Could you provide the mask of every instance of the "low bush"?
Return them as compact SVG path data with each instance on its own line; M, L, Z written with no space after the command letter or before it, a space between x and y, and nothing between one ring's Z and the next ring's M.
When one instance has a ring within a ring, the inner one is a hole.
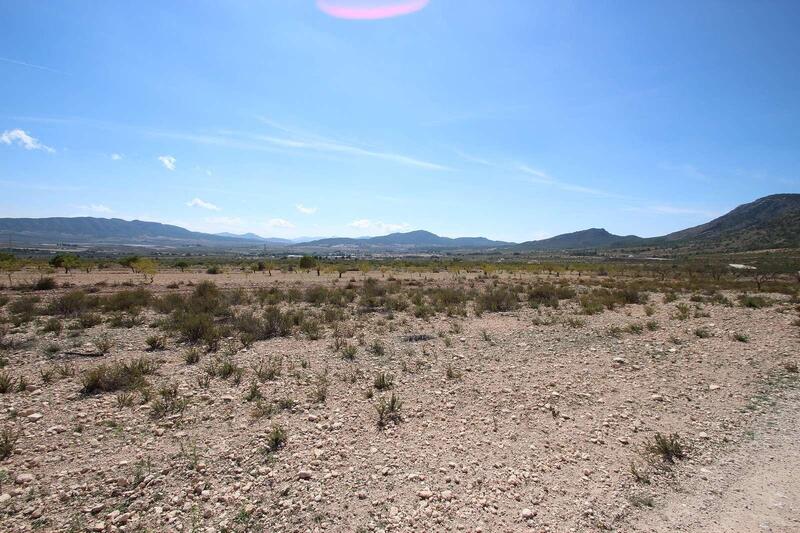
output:
M127 362L120 362L109 364L102 364L86 371L83 375L81 392L86 395L123 390L137 389L146 386L146 377L156 372L158 365L155 361L144 358L140 358Z

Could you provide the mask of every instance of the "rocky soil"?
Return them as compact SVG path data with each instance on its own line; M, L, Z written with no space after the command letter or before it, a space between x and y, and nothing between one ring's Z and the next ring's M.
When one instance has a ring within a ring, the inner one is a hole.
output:
M707 303L685 321L676 318L678 304L692 305L687 294L668 304L661 294L650 294L651 317L640 304L585 317L573 301L558 308L451 317L439 314L426 321L409 314L347 314L357 352L351 361L334 351L330 328L316 341L303 334L257 342L245 348L230 340L221 345L244 370L240 379L207 378L206 366L219 355L204 352L196 365L183 361L189 346L170 337L164 350L148 351L145 339L159 332L147 325L159 317L147 310L142 326L111 329L106 323L73 332L41 333L41 322L8 329L7 374L25 378L27 387L0 395L0 425L19 435L13 453L0 463L0 531L459 531L463 532L660 531L799 531L797 479L798 403L796 363L800 362L796 306L778 294L774 306L756 309ZM120 393L80 394L83 372L104 362L129 361L139 356L160 362L157 372L149 378L152 390L174 383L186 405L184 411L154 419L152 402L133 391L130 406ZM656 434L678 435L687 456L671 465L646 449ZM376 404L394 394L402 401L401 420L379 429ZM282 406L270 414L254 417L253 383L265 402ZM266 360L281 369L272 379L258 380L253 369ZM286 430L286 445L270 451L270 435L276 425ZM97 340L106 337L112 342L108 354L94 357ZM375 377L382 372L393 378L390 388L375 390ZM268 282L291 286L299 281L287 276Z

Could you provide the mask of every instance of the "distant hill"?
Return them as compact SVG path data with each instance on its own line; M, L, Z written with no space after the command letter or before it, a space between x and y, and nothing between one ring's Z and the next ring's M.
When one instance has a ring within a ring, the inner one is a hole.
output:
M226 232L221 232L214 235L225 237L229 237L241 239L252 240L261 242L265 243L280 244L290 244L296 241L290 239L278 238L274 237L272 238L268 238L262 237L254 233L237 234Z
M739 206L728 213L707 223L659 237L649 238L615 235L601 228L593 228L560 235L547 239L525 242L518 244L479 237L448 238L421 230L375 237L318 239L302 242L298 239L265 238L253 233L237 234L228 233L212 234L191 231L178 226L144 221L86 217L20 218L0 218L0 247L8 241L17 244L133 245L231 247L262 247L267 245L298 253L312 253L328 251L387 251L404 252L475 250L521 252L649 247L654 248L676 248L688 251L731 252L777 248L800 248L800 194L775 194Z
M749 203L741 205L724 215L704 224L669 234L654 241L674 245L681 245L697 248L710 248L718 250L735 251L780 248L800 247L800 194L778 194L764 197Z
M592 228L588 229L559 235L547 239L523 242L512 247L513 251L551 251L556 250L601 248L634 246L641 243L645 239L633 235L625 236L614 235L602 228Z
M482 237L468 237L454 238L442 237L430 232L421 230L402 233L393 233L385 236L356 238L327 238L303 243L297 246L305 248L327 248L390 249L394 248L411 249L430 249L453 248L457 249L476 248L493 248L509 246L514 243L502 241L495 241Z
M0 218L0 231L3 241L9 238L15 243L42 244L70 243L75 244L150 245L195 245L218 246L245 246L254 244L253 240L195 232L177 226L136 220L130 221L113 218L113 219L89 217L53 217L51 218Z

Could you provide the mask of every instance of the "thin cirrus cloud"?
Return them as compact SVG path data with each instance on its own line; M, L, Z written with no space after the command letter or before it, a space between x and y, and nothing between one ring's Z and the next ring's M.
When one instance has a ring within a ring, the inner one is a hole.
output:
M165 168L171 171L174 171L176 167L176 158L172 156L166 155L162 155L157 158L162 164Z
M720 212L703 209L689 208L667 205L651 205L649 206L630 207L623 209L626 211L647 214L663 215L686 216L713 218L720 216Z
M0 57L0 62L3 62L15 65L39 70L46 71L58 74L65 74L58 70L45 66L27 62L4 57Z
M311 215L316 213L318 208L314 207L309 207L305 206L302 204L296 204L295 208L299 212L306 215Z
M296 227L292 223L287 220L280 218L274 218L267 221L267 226L271 228L282 228L289 229Z
M192 207L196 207L209 210L216 211L221 211L221 208L212 203L203 200L199 198L193 198L192 200L186 203L187 206Z
M468 162L497 169L506 172L525 175L525 181L552 187L569 192L574 192L604 198L625 198L624 196L609 192L572 183L562 181L557 179L545 171L523 164L518 164L514 166L508 166L496 163L487 159L457 150L455 152L459 157Z
M412 229L409 223L386 223L379 221L375 221L368 219L359 219L351 222L348 226L362 230L367 230L387 233L405 231Z
M110 156L111 160L116 161L118 161L123 159L123 155L118 153L112 153Z
M112 213L113 211L112 209L104 205L100 204L90 204L88 205L78 206L80 210L104 214Z
M444 165L394 152L363 147L356 144L323 137L313 133L304 132L283 126L267 118L256 117L263 123L273 129L282 132L281 136L228 131L206 134L152 130L145 131L149 135L179 140L201 145L211 145L229 148L254 151L263 151L293 154L318 154L331 153L357 158L367 158L383 160L397 164L435 171L450 171L454 169Z
M396 0L392 1L382 0L317 0L317 6L323 12L333 17L354 20L373 20L389 18L410 14L418 11L427 6L430 0Z
M0 136L0 143L8 145L11 145L15 144L22 147L27 150L41 150L50 153L55 153L54 149L43 144L37 139L21 129L11 129L3 132Z

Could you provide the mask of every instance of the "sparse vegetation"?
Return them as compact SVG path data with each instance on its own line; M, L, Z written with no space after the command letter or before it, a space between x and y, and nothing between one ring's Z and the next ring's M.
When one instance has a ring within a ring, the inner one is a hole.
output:
M673 464L676 460L683 460L686 456L685 451L678 434L674 434L667 436L657 433L654 437L653 442L647 445L647 451L652 454L659 457L666 463Z

